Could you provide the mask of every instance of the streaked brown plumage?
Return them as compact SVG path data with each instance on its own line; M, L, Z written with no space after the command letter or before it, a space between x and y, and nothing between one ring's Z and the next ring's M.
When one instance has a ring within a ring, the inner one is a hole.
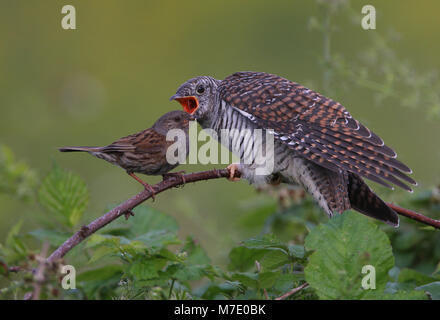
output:
M382 139L352 117L348 111L339 103L318 93L282 77L262 72L237 72L220 81L208 76L202 76L191 79L182 84L172 98L182 104L184 110L194 115L203 127L219 131L225 129L262 129L273 134L275 141L274 151L275 165L274 172L263 179L255 174L255 168L242 163L239 164L243 177L253 183L268 183L275 176L281 177L281 181L291 184L299 183L310 193L329 216L352 208L360 212L395 226L399 223L398 215L376 195L361 178L366 178L390 188L394 184L408 191L412 191L408 184L416 185L415 181L406 174L413 173L408 167L396 159L396 153L384 143ZM255 144L252 137L238 140L233 136L229 145L239 145L238 150L247 150L248 146Z
M122 138L107 146L101 147L65 147L58 149L62 152L71 152L80 151L87 152L98 158L103 159L126 170L128 174L154 193L150 185L138 178L134 173L140 173L148 175L165 175L171 170L175 168L180 163L172 164L168 163L166 156L167 148L175 142L173 141L166 141L167 132L172 129L180 129L184 131L186 138L186 150L185 159L189 151L189 142L188 131L190 115L182 111L172 111L165 114L157 120L151 128L142 131Z

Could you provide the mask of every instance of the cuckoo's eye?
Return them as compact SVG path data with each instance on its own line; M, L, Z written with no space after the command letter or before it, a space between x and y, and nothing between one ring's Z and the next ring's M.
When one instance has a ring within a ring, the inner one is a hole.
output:
M197 86L196 90L197 94L203 94L205 91L205 87L202 85L198 85L200 86Z

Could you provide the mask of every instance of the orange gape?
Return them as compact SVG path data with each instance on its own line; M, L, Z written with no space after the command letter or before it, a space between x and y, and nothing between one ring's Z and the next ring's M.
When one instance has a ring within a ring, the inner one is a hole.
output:
M175 99L182 105L182 106L185 112L192 114L196 111L199 105L199 103L196 97L194 96L189 96L185 97L180 97Z

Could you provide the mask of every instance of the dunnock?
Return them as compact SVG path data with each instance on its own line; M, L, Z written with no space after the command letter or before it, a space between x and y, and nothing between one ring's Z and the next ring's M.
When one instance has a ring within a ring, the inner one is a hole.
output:
M189 150L189 139L188 135L189 121L193 118L184 111L172 111L165 114L158 119L151 128L142 131L122 138L107 146L101 147L63 147L58 150L62 152L73 152L78 151L83 152L87 152L98 158L103 159L126 170L128 174L143 185L147 189L151 191L154 199L154 189L147 183L138 178L134 173L140 173L148 175L162 175L164 178L174 173L167 173L180 164L178 163L172 164L168 162L166 156L168 147L175 143L174 141L167 141L166 136L168 131L172 129L181 129L185 134L186 142L186 146L184 158L187 157ZM178 155L180 160L182 155Z

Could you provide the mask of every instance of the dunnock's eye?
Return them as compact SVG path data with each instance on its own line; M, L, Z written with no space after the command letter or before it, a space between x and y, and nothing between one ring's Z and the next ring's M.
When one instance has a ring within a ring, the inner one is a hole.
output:
M200 85L196 88L196 92L199 94L203 94L205 91L205 89L203 85Z
M181 120L181 118L180 117L176 117L174 118L175 122L180 122Z

